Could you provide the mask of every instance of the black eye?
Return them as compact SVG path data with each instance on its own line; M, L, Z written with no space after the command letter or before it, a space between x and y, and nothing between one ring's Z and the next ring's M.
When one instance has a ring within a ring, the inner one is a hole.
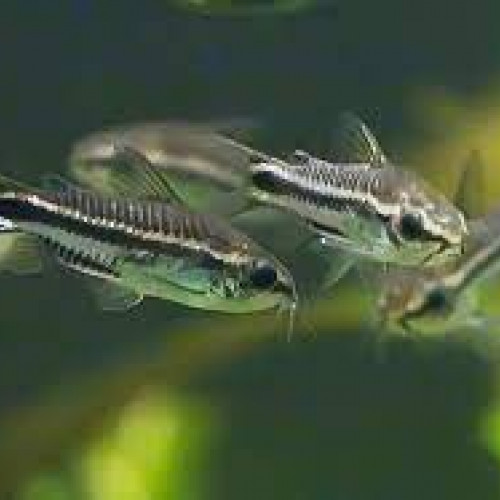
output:
M401 236L405 239L409 240L416 239L420 237L424 234L424 230L421 221L419 217L412 214L404 214L401 219L399 229Z
M425 309L430 311L437 312L443 312L447 308L448 304L447 295L443 289L438 288L430 292L427 297L425 304Z
M276 270L272 267L267 265L261 265L253 270L250 275L250 279L251 283L254 287L264 289L269 288L276 283L277 278L277 274Z

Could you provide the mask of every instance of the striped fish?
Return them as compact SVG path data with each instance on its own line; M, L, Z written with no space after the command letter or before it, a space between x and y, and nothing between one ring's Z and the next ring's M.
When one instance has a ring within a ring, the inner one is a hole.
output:
M259 202L282 208L295 214L302 220L328 245L341 248L351 253L378 261L408 266L428 265L435 266L457 258L463 252L463 243L467 233L465 220L461 212L441 194L437 192L411 172L395 166L388 161L373 135L359 119L352 115L346 115L343 120L346 139L350 144L345 161L334 163L314 157L303 151L296 151L293 156L285 161L275 160L253 164L251 168L251 196Z
M100 304L105 309L127 309L140 302L144 296L158 297L196 308L234 313L243 313L277 307L295 308L296 299L295 285L287 269L250 239L216 217L195 213L173 202L158 201L158 191L162 191L151 171L143 165L136 170L137 176L130 184L131 191L141 191L142 178L142 200L127 196L101 195L60 181L57 189L31 189L4 178L2 183L7 186L0 195L0 241L4 250L0 265L4 270L27 272L39 269L38 246L42 244L47 247L61 265L84 275L92 277ZM147 185L155 187L154 196L146 197Z
M116 169L106 162L116 157L116 144L122 142L140 151L152 162L162 167L172 182L181 172L198 181L202 189L182 191L181 196L190 207L204 210L207 206L224 216L253 211L258 206L271 208L295 219L298 225L306 227L315 240L342 250L355 257L408 266L434 266L454 259L461 254L467 229L463 215L446 198L410 172L393 165L386 157L374 136L362 121L354 115L346 114L341 120L340 135L336 143L340 159L334 163L314 157L303 151L297 151L288 158L280 159L253 149L213 130L184 124L158 123L130 125L92 134L76 143L69 160L74 176L88 185L111 185L115 180ZM275 228L279 238L286 240L283 229ZM218 193L207 194L214 185Z
M456 202L463 207L465 213L470 217L475 217L469 221L470 233L466 241L464 254L457 260L441 267L430 269L422 269L417 272L409 269L392 269L380 282L382 286L377 305L381 321L384 325L408 332L440 332L462 327L485 327L492 324L492 318L487 318L479 312L478 293L479 287L484 281L500 272L500 207L481 217L476 216L470 204L472 199L478 206L478 200L485 188L480 182L481 176L480 163L476 157L474 165L467 164L457 196ZM471 175L471 165L474 169ZM479 207L475 207L475 213Z

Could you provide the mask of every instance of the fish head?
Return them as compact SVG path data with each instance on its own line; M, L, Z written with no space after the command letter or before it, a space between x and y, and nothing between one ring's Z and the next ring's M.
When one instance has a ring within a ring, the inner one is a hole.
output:
M399 269L390 273L384 281L377 305L380 322L383 327L408 333L432 333L445 332L451 329L465 325L473 308L470 294L458 294L448 287L437 273L424 269L419 272Z
M400 173L404 178L401 186L397 191L397 209L390 221L393 238L399 246L412 250L414 254L418 256L418 263L427 266L438 266L451 261L463 254L468 231L464 215L446 197L426 183L409 172L405 171Z

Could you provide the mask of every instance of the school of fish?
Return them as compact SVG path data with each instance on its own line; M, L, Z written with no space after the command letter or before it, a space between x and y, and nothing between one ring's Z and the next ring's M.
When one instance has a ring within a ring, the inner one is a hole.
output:
M496 321L480 313L477 297L478 285L500 270L500 208L473 218L467 209L467 196L475 189L482 170L477 155L464 168L457 196L451 201L410 170L391 161L365 123L355 115L348 112L339 118L335 158L320 158L300 149L280 158L257 150L225 131L221 124L166 123L140 123L92 133L74 144L69 159L69 180L49 174L37 188L0 175L0 270L26 274L41 271L44 254L51 256L60 266L84 277L102 309L126 310L140 303L144 297L154 297L201 309L231 313L247 313L269 309L288 312L290 334L301 291L289 260L297 247L319 247L327 259L315 286L320 291L335 285L347 272L369 270L380 284L376 306L381 325L407 332L446 331L458 328L485 328Z

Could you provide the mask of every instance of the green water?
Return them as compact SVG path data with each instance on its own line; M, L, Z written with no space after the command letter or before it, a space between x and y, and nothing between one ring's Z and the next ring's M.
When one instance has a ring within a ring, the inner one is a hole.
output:
M41 277L0 277L0 498L45 499L73 498L387 500L500 499L500 460L496 414L486 412L497 405L497 350L485 336L438 336L420 339L392 339L382 346L368 326L367 298L353 282L332 293L314 337L307 328L288 343L272 315L236 319L151 300L128 314L112 315L97 311L80 279L49 266ZM328 153L330 128L338 112L349 109L359 112L395 156L447 140L454 129L429 128L410 111L419 92L437 91L466 103L491 97L493 109L496 85L500 75L500 41L497 2L424 3L340 1L330 8L307 8L283 15L247 16L200 16L160 0L111 2L55 0L51 2L2 2L0 38L0 154L2 171L34 183L46 171L65 172L65 157L72 142L87 132L123 122L162 119L199 120L240 116L260 119L267 124L259 139L262 146L275 153L302 146L318 153Z

